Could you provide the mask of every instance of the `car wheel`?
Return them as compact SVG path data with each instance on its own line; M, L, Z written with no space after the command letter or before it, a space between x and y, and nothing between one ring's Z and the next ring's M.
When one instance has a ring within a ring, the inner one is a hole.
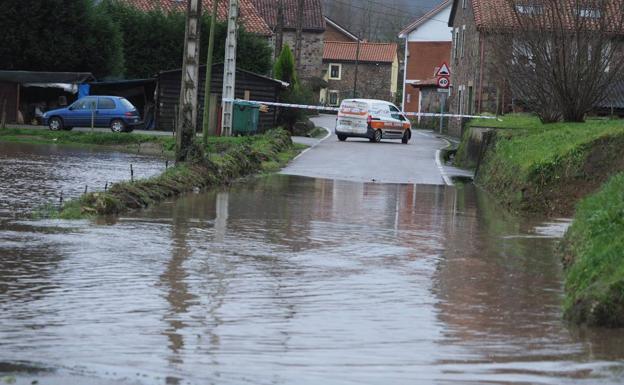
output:
M63 129L63 121L58 117L53 117L49 119L48 125L50 130L53 131L58 131L62 129Z
M409 141L411 137L411 134L409 130L406 130L402 138L402 142L403 144L407 144Z
M345 141L347 138L347 136L342 134L338 134L337 136L339 141Z
M122 120L118 119L115 119L111 121L110 126L112 132L119 133L123 132L125 129L125 124Z
M376 129L374 133L373 142L379 143L381 141L382 137L382 131L380 129Z

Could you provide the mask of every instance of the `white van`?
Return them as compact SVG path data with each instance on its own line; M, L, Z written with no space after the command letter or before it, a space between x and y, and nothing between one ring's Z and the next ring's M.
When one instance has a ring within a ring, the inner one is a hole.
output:
M402 112L393 104L387 101L368 99L346 99L341 102L336 124L335 133L340 141L344 141L349 137L360 137L367 138L372 142L379 142L383 139L401 139L402 143L407 144L411 138L411 126L410 122Z

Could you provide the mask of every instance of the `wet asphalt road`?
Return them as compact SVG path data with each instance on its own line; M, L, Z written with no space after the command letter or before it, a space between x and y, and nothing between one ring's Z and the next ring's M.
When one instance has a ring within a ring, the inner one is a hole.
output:
M411 141L406 145L397 140L384 140L380 143L371 143L368 139L358 138L350 138L343 142L339 142L334 132L336 115L322 115L312 119L316 125L331 130L331 135L303 154L282 171L282 174L361 182L400 183L438 185L450 184L449 178L445 183L446 173L444 167L436 162L437 151L447 146L448 142L433 135L430 131L414 130Z

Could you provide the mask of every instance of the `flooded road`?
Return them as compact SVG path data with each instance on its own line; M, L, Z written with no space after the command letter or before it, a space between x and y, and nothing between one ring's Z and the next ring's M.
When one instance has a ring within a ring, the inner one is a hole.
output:
M135 178L143 178L159 174L165 169L165 160L159 157L65 146L24 144L0 142L0 218L27 216L35 209L49 203L59 204L61 195L67 200L80 196L87 186L88 191L101 191L108 184L130 179L130 164L132 164Z
M193 195L115 220L95 222L7 221L0 225L0 374L14 376L18 384L129 384L618 384L624 382L624 332L568 328L561 319L561 264L552 253L564 222L530 223L509 217L472 186L370 184L276 175L236 184L228 190Z

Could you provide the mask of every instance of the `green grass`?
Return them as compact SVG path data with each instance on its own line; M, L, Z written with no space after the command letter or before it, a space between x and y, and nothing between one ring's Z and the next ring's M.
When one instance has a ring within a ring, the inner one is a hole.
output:
M535 128L543 125L537 116L530 114L517 113L519 114L510 114L497 117L497 119L472 119L467 123L467 127L484 127L495 128L518 129L522 129Z
M584 199L579 203L573 224L566 235L564 253L571 266L567 269L565 282L566 294L565 308L567 317L576 322L604 326L624 326L624 172L609 180L599 192Z
M557 206L572 207L573 202L564 202L561 197L557 197L557 190L565 189L575 183L587 182L595 188L606 179L611 171L608 167L618 167L619 154L624 143L624 120L589 120L584 123L568 123L542 124L537 118L526 115L506 116L506 121L496 123L503 129L497 131L494 144L485 155L476 181L493 193L501 200L515 209L534 211L559 211ZM590 164L594 158L599 158L603 164ZM470 135L465 135L464 142Z
M99 215L114 215L132 209L140 209L169 198L191 191L226 184L235 179L259 172L270 172L278 170L300 152L305 146L293 145L289 133L277 128L262 135L248 137L226 138L213 138L208 145L210 151L188 162L178 164L158 176L143 180L113 184L106 192L95 192L86 194L76 200L70 201L60 208L50 205L42 208L33 215L42 218L53 218L76 219Z
M154 143L161 144L166 151L172 151L175 146L175 139L170 136L147 135L145 134L93 132L55 131L51 131L43 129L34 129L8 128L0 131L0 141L4 141L39 144L64 144L85 145L108 146L120 146L139 145L145 143Z

